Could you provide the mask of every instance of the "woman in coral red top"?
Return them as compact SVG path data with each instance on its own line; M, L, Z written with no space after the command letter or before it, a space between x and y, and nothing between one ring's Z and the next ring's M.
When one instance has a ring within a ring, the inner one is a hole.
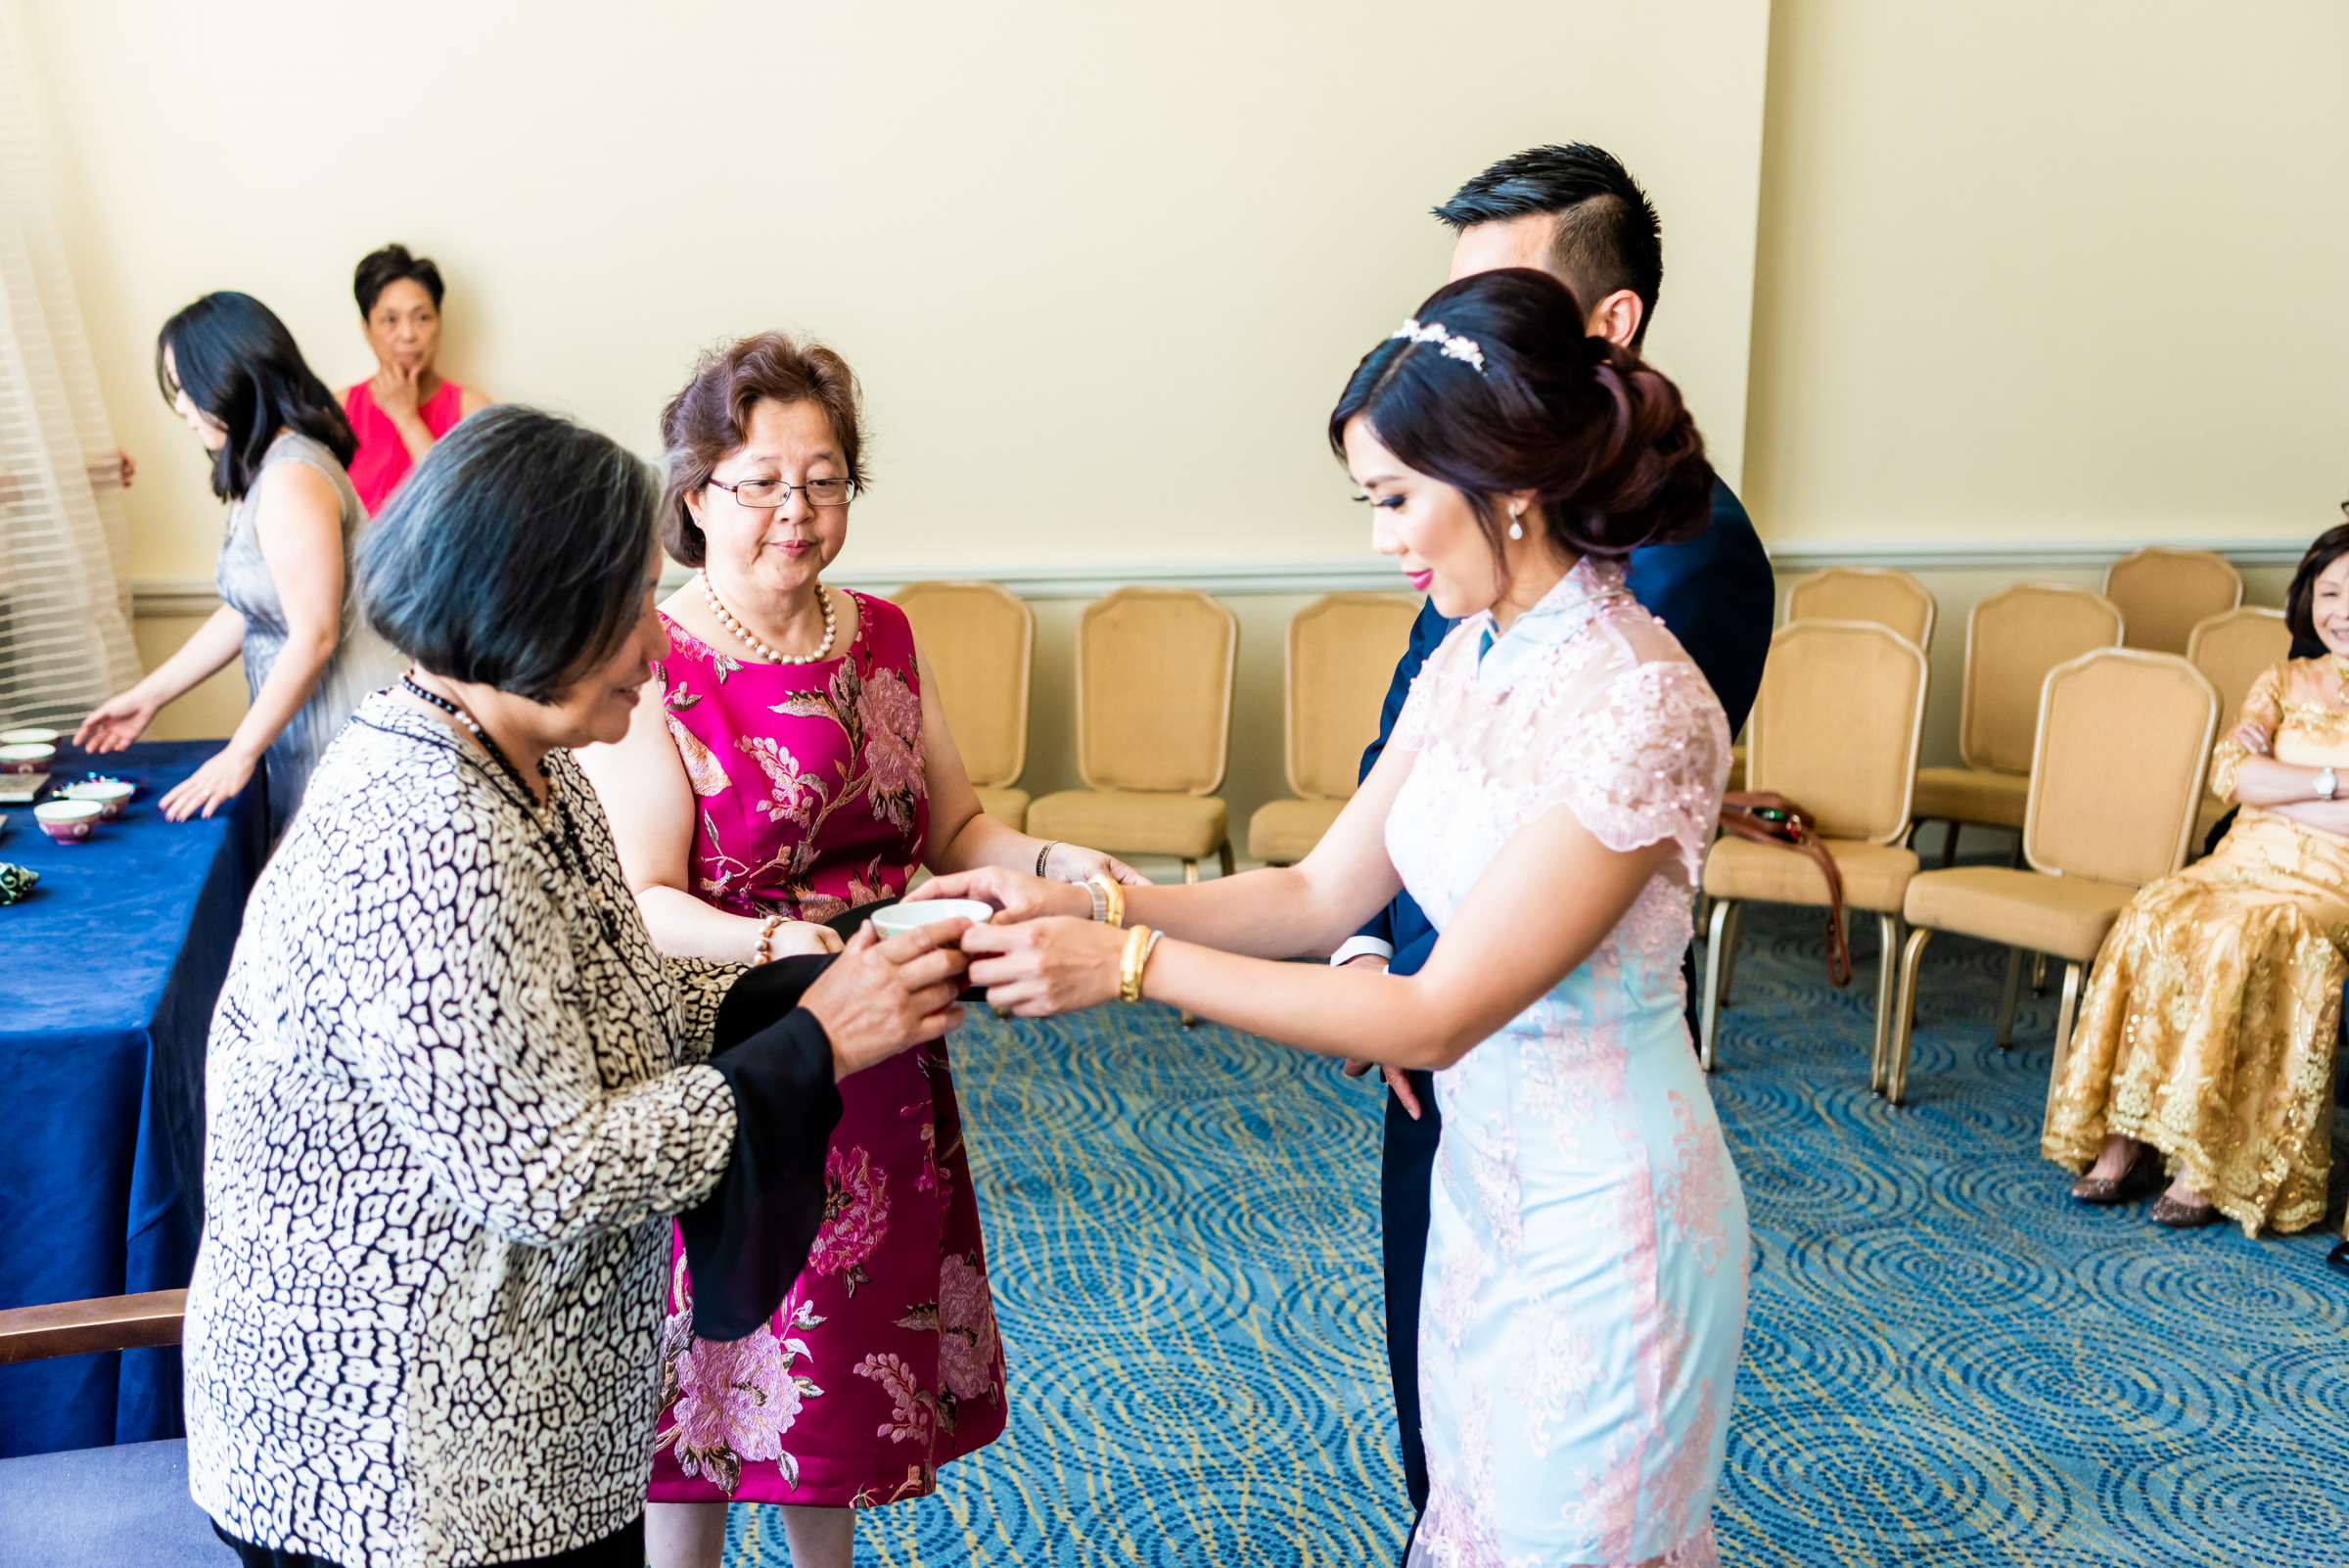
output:
M360 444L347 472L368 514L377 513L414 464L461 419L489 405L487 395L442 378L434 367L439 343L443 280L433 260L413 256L404 246L392 243L363 257L354 274L354 293L379 369L376 375L345 390L343 408Z
M840 551L862 472L854 380L838 354L768 333L708 356L663 417L669 468L665 544L698 575L661 607L670 641L625 741L579 755L611 815L622 865L663 952L741 962L841 945L827 920L903 892L915 871L1002 866L1073 881L1099 874L1139 881L1109 855L1034 839L982 815L904 614L882 599L824 586L819 575ZM945 1040L842 1082L842 1117L827 1148L825 1218L803 1269L768 1326L733 1343L694 1337L692 1283L680 1255L674 1266L647 1539L655 1568L716 1568L729 1500L781 1504L795 1566L849 1568L855 1509L929 1494L939 1466L994 1439L1005 1425L1004 1371Z

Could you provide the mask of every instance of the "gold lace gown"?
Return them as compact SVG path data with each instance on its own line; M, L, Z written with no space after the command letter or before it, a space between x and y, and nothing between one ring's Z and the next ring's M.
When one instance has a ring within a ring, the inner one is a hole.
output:
M2170 1170L2250 1234L2305 1230L2324 1219L2329 1169L2333 1067L2349 944L2349 840L2245 806L2213 855L2142 889L2126 907L2099 952L2044 1132L2043 1154L2075 1173L2089 1168L2108 1133L2125 1134L2161 1150ZM2268 729L2278 761L2349 770L2349 715L2320 700L2333 676L2326 661L2292 661L2263 673L2247 698L2241 717ZM2227 800L2247 753L2229 737L2215 755L2210 789Z

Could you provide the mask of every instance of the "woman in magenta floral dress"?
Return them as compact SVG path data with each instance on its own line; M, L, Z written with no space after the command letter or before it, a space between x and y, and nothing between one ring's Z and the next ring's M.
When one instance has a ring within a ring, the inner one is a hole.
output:
M995 864L1076 881L1098 874L1140 880L1108 855L1032 839L981 814L905 616L886 600L825 588L818 576L844 544L862 444L853 376L836 353L766 333L707 356L663 417L669 471L665 545L700 575L661 607L670 642L624 741L580 756L605 801L623 866L657 944L668 953L746 962L841 946L828 919L902 893L918 866L942 872ZM675 1261L647 1538L654 1568L716 1568L729 1500L779 1504L798 1568L849 1568L855 1509L929 1494L938 1466L989 1443L1004 1429L1004 1368L944 1040L842 1082L843 1114L826 1156L828 1205L806 1265L767 1329L728 1344L693 1337L691 1285L680 1250Z

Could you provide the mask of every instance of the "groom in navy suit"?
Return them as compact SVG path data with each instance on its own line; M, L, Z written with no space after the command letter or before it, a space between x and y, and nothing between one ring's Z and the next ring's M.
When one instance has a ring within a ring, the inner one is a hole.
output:
M1434 214L1457 233L1451 278L1513 265L1544 269L1564 281L1588 309L1587 331L1637 350L1655 305L1662 273L1660 224L1651 203L1616 159L1594 146L1539 147L1503 160L1468 182ZM1733 734L1742 726L1758 688L1774 618L1774 581L1769 560L1739 500L1717 479L1709 530L1688 541L1637 550L1628 561L1628 586L1639 603L1664 622L1714 688ZM1382 1177L1382 1214L1389 1354L1407 1485L1415 1512L1426 1507L1429 1483L1419 1426L1416 1342L1438 1117L1429 1074L1389 1070ZM1437 935L1406 892L1333 955L1333 964L1384 965L1398 975L1423 966ZM1423 606L1384 705L1379 735L1361 761L1365 777L1388 740L1414 675L1451 627L1431 603Z

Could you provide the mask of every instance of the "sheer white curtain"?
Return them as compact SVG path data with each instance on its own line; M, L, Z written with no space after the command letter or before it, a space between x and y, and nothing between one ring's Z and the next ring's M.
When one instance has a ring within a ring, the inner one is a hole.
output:
M39 189L35 128L29 121L22 59L5 14L0 12L0 728L37 724L69 726L96 703L138 677L124 567L127 527L115 439L97 386L94 364L52 218Z

